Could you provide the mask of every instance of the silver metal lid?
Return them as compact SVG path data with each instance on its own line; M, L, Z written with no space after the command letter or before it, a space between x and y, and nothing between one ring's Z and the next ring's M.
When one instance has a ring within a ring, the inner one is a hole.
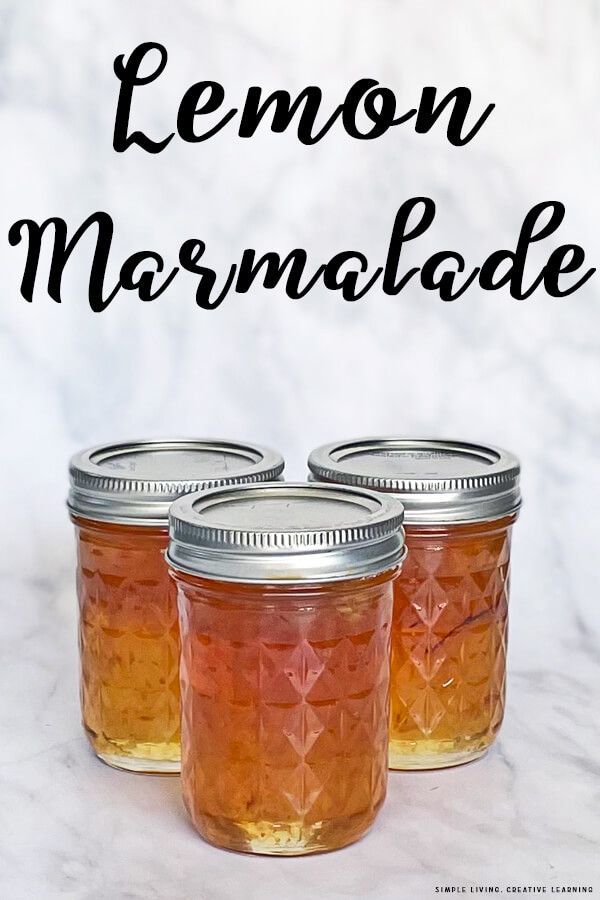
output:
M222 486L267 481L279 478L285 463L278 453L257 445L214 439L174 439L129 441L98 446L78 453L69 461L70 489L67 504L72 514L101 521L116 523L167 526L169 507L173 500L185 493Z
M519 486L520 467L518 459L509 452L493 446L447 440L422 440L377 437L331 443L314 450L309 456L308 465L313 477L318 481L361 486L374 490L391 492L401 500L405 508L405 524L438 524L475 522L496 519L516 512L522 503Z
M170 509L170 541L167 558L174 569L207 578L228 581L268 583L328 582L376 574L398 566L404 556L403 507L396 499L362 489L309 483L280 483L219 489L205 493L188 495L176 501Z

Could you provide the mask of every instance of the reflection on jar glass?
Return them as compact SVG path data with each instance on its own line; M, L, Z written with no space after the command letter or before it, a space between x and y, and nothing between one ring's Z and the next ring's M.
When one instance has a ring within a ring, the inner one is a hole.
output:
M228 489L178 501L172 508L172 540L169 556L178 586L182 644L182 784L185 803L194 824L204 838L219 846L241 851L286 855L336 849L358 839L372 823L386 792L389 703L389 654L393 599L392 582L402 558L401 505L384 503L366 491L323 490L317 485L267 485L251 489Z
M503 720L505 695L507 626L511 529L520 505L519 466L515 457L497 448L446 441L414 441L383 438L329 445L312 453L309 464L315 476L345 482L355 481L395 493L405 506L405 526L408 555L401 574L394 584L394 617L391 664L390 768L400 769L436 768L460 764L481 756L493 742Z
M187 491L277 477L284 467L280 456L262 448L219 441L176 441L131 442L106 445L77 454L70 463L71 487L68 504L76 531L82 714L85 731L96 754L110 765L138 772L177 773L180 768L179 633L176 590L163 557L168 543L168 508L173 499Z

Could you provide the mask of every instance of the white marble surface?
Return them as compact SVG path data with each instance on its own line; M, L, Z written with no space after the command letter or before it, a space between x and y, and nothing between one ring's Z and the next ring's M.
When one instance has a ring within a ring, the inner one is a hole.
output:
M100 316L87 309L84 261L69 272L60 308L40 292L30 307L18 295L22 251L0 240L0 483L2 489L0 663L0 896L9 900L124 898L427 898L438 885L592 885L600 891L599 744L600 624L598 609L600 358L598 276L569 300L514 300L472 291L450 306L415 289L394 299L373 294L354 306L320 290L295 303L272 291L230 297L216 313L201 312L183 282L150 306L121 296ZM392 775L387 805L369 838L336 856L290 860L250 859L204 846L185 821L176 781L115 773L93 760L79 731L72 536L64 508L66 458L80 446L127 435L216 434L260 440L281 448L298 478L310 447L338 437L377 432L459 435L504 444L522 456L526 503L515 533L508 713L499 745L485 760L461 769L433 774ZM397 206L410 195L428 193L438 201L438 221L416 249L419 259L441 247L457 247L475 264L490 250L514 242L524 213L538 200L561 199L568 208L560 239L581 242L597 264L600 8L597 0L490 3L392 0L308 0L295 6L259 1L0 0L0 234L19 217L62 214L73 227L96 209L108 209L117 223L113 272L128 252L148 246L172 254L185 237L203 237L212 262L222 268L249 245L265 250L305 246L316 261L354 246L380 260ZM249 83L292 89L319 83L333 107L357 77L378 76L410 106L424 85L469 84L482 107L493 100L498 108L475 141L463 150L448 147L440 130L424 136L399 128L376 143L357 144L337 132L313 149L265 132L248 142L227 133L199 147L175 143L160 157L111 151L116 88L111 59L143 40L160 40L169 48L169 68L136 109L157 134L171 128L182 91L195 80L215 77L237 103Z

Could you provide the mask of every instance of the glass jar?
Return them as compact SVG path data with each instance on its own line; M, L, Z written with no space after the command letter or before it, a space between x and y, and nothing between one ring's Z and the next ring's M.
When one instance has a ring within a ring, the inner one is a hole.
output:
M71 459L69 509L76 529L82 717L85 731L96 754L111 766L140 772L171 773L180 770L179 630L175 587L169 576L164 556L168 542L168 508L173 499L188 491L277 478L283 469L281 456L258 446L213 440L168 440L109 444L81 452Z
M182 650L182 785L185 804L197 830L206 840L223 848L256 853L292 855L336 849L357 840L370 827L386 792L389 694L389 655L393 597L391 584L404 555L401 504L363 490L303 484L273 484L220 490L181 498L171 508L171 540L168 557L178 586Z
M336 443L312 451L308 466L316 479L343 484L360 484L396 495L404 503L407 557L401 577L396 580L391 664L390 767L396 769L440 768L465 763L482 755L494 741L503 720L505 697L507 627L511 530L520 506L519 463L513 455L494 447L451 441L413 440L378 438Z

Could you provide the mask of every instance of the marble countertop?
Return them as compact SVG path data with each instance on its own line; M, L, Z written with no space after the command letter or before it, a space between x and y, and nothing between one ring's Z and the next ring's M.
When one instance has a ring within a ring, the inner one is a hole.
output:
M8 632L2 642L3 689L0 695L0 718L4 725L0 759L0 894L7 900L69 898L76 900L179 898L287 898L326 897L426 898L435 894L436 886L542 886L585 885L600 890L600 817L598 809L598 663L584 637L572 649L568 664L528 670L512 666L507 716L498 744L483 760L451 770L422 773L391 773L387 801L372 831L358 844L333 854L284 860L226 853L203 843L189 824L181 801L178 777L145 777L111 770L93 756L79 727L75 606L72 572L64 570L55 580L2 578L2 592L7 601Z

